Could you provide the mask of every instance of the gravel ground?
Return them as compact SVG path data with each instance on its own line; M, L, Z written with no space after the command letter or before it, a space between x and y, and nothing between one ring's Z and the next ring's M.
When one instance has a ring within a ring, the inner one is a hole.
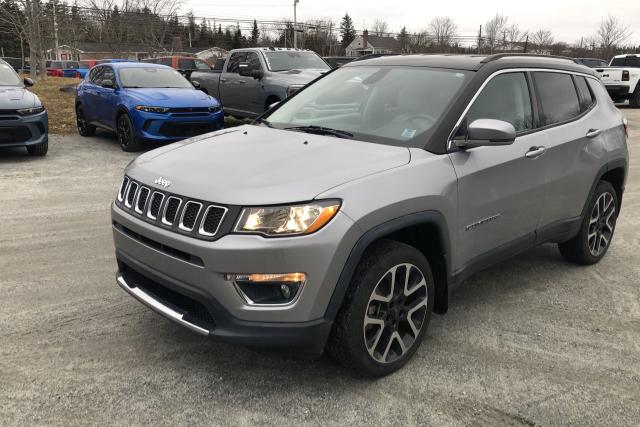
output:
M632 129L631 145L632 164L622 211L612 249L599 265L586 268L565 264L552 244L539 247L469 279L455 294L449 314L435 317L424 343L410 363L398 373L376 381L356 379L325 358L314 361L291 360L209 341L157 316L120 290L114 282L115 265L108 209L126 165L134 156L121 152L113 137L80 138L76 136L52 137L49 155L43 159L30 159L20 150L0 151L0 295L0 425L139 424L185 425L194 424L357 424L514 425L563 424L586 425L636 425L640 419L640 152L640 110L624 109Z

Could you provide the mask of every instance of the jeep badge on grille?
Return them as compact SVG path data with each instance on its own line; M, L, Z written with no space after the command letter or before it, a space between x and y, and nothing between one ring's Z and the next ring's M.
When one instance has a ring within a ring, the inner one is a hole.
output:
M171 185L171 181L162 177L158 177L154 182L156 185L159 185L165 188L169 187Z

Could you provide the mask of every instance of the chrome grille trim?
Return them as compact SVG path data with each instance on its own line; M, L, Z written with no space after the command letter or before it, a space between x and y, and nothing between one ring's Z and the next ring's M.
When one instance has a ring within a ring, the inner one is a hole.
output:
M173 225L180 212L180 208L182 205L182 201L183 200L178 197L174 196L169 196L171 197L168 197L166 202L165 202L162 216L161 221L164 225L171 226ZM176 214L172 221L167 221L166 217L167 209L172 199L174 199L178 201L178 205L176 209Z
M135 181L131 181L131 182L128 187L128 188L124 202L125 207L130 208L132 207L133 203L134 201L135 203L135 196L138 190L139 186ZM128 201L131 199L131 202ZM133 190L133 194L131 194L132 192Z
M149 196L150 192L149 188L144 186L140 186L138 193L135 199L134 207L134 211L139 214L143 213L149 201ZM144 190L145 190L149 193L141 209L139 207L140 198Z
M151 196L148 203L147 215L146 213L147 218L153 221L157 220L157 215L153 216L151 212L153 201L156 195L160 196L160 205L159 209L158 214L160 214L164 200L165 196L164 194L158 191L154 191Z
M178 226L181 230L190 232L191 231L196 227L198 217L201 211L203 206L202 203L201 203L194 201L190 201L186 202L184 207L180 216L180 220ZM184 226L184 217L190 204L194 204L198 205L198 210L196 214L196 218L194 220L194 225L190 228Z
M221 226L229 209L223 206L213 205L209 205L205 211L201 219L200 224L198 231L198 234L208 237L213 237L218 233ZM216 209L222 209L223 211L220 221L219 221L216 229L214 233L209 233L204 230L204 225L210 210L215 208Z
M123 202L124 198L124 196L126 193L127 188L131 181L129 177L125 176L122 182L118 192L117 199L119 202Z

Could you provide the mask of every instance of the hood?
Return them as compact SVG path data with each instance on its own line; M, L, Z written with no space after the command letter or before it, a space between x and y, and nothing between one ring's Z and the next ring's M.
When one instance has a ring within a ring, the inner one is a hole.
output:
M280 79L286 82L288 85L297 84L305 85L325 73L329 72L331 70L311 69L294 69L285 71L277 72L273 72L273 79Z
M178 88L150 88L142 89L127 88L123 90L128 96L149 106L168 107L205 107L218 105L218 101L212 97L199 90L187 88L182 89Z
M0 110L8 110L35 107L41 105L40 101L36 95L22 87L16 87L12 86L8 87L0 86Z
M245 125L179 142L144 154L136 159L127 169L127 175L151 186L160 176L172 182L166 191L203 200L230 205L262 205L298 202L312 200L319 194L331 188L362 177L407 164L411 160L408 148L390 146L258 126Z

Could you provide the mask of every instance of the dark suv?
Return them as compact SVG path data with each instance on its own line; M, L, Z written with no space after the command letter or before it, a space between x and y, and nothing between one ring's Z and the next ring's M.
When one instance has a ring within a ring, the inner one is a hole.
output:
M118 265L117 281L124 290L154 310L192 330L214 338L249 345L294 347L293 353L325 350L344 365L372 377L395 371L412 357L425 335L432 313L446 313L452 290L471 274L531 247L548 242L557 243L563 257L572 263L595 264L605 255L611 243L621 205L628 162L626 126L595 72L570 60L522 56L390 56L351 62L310 84L250 125L202 136L144 154L129 165L111 212Z

